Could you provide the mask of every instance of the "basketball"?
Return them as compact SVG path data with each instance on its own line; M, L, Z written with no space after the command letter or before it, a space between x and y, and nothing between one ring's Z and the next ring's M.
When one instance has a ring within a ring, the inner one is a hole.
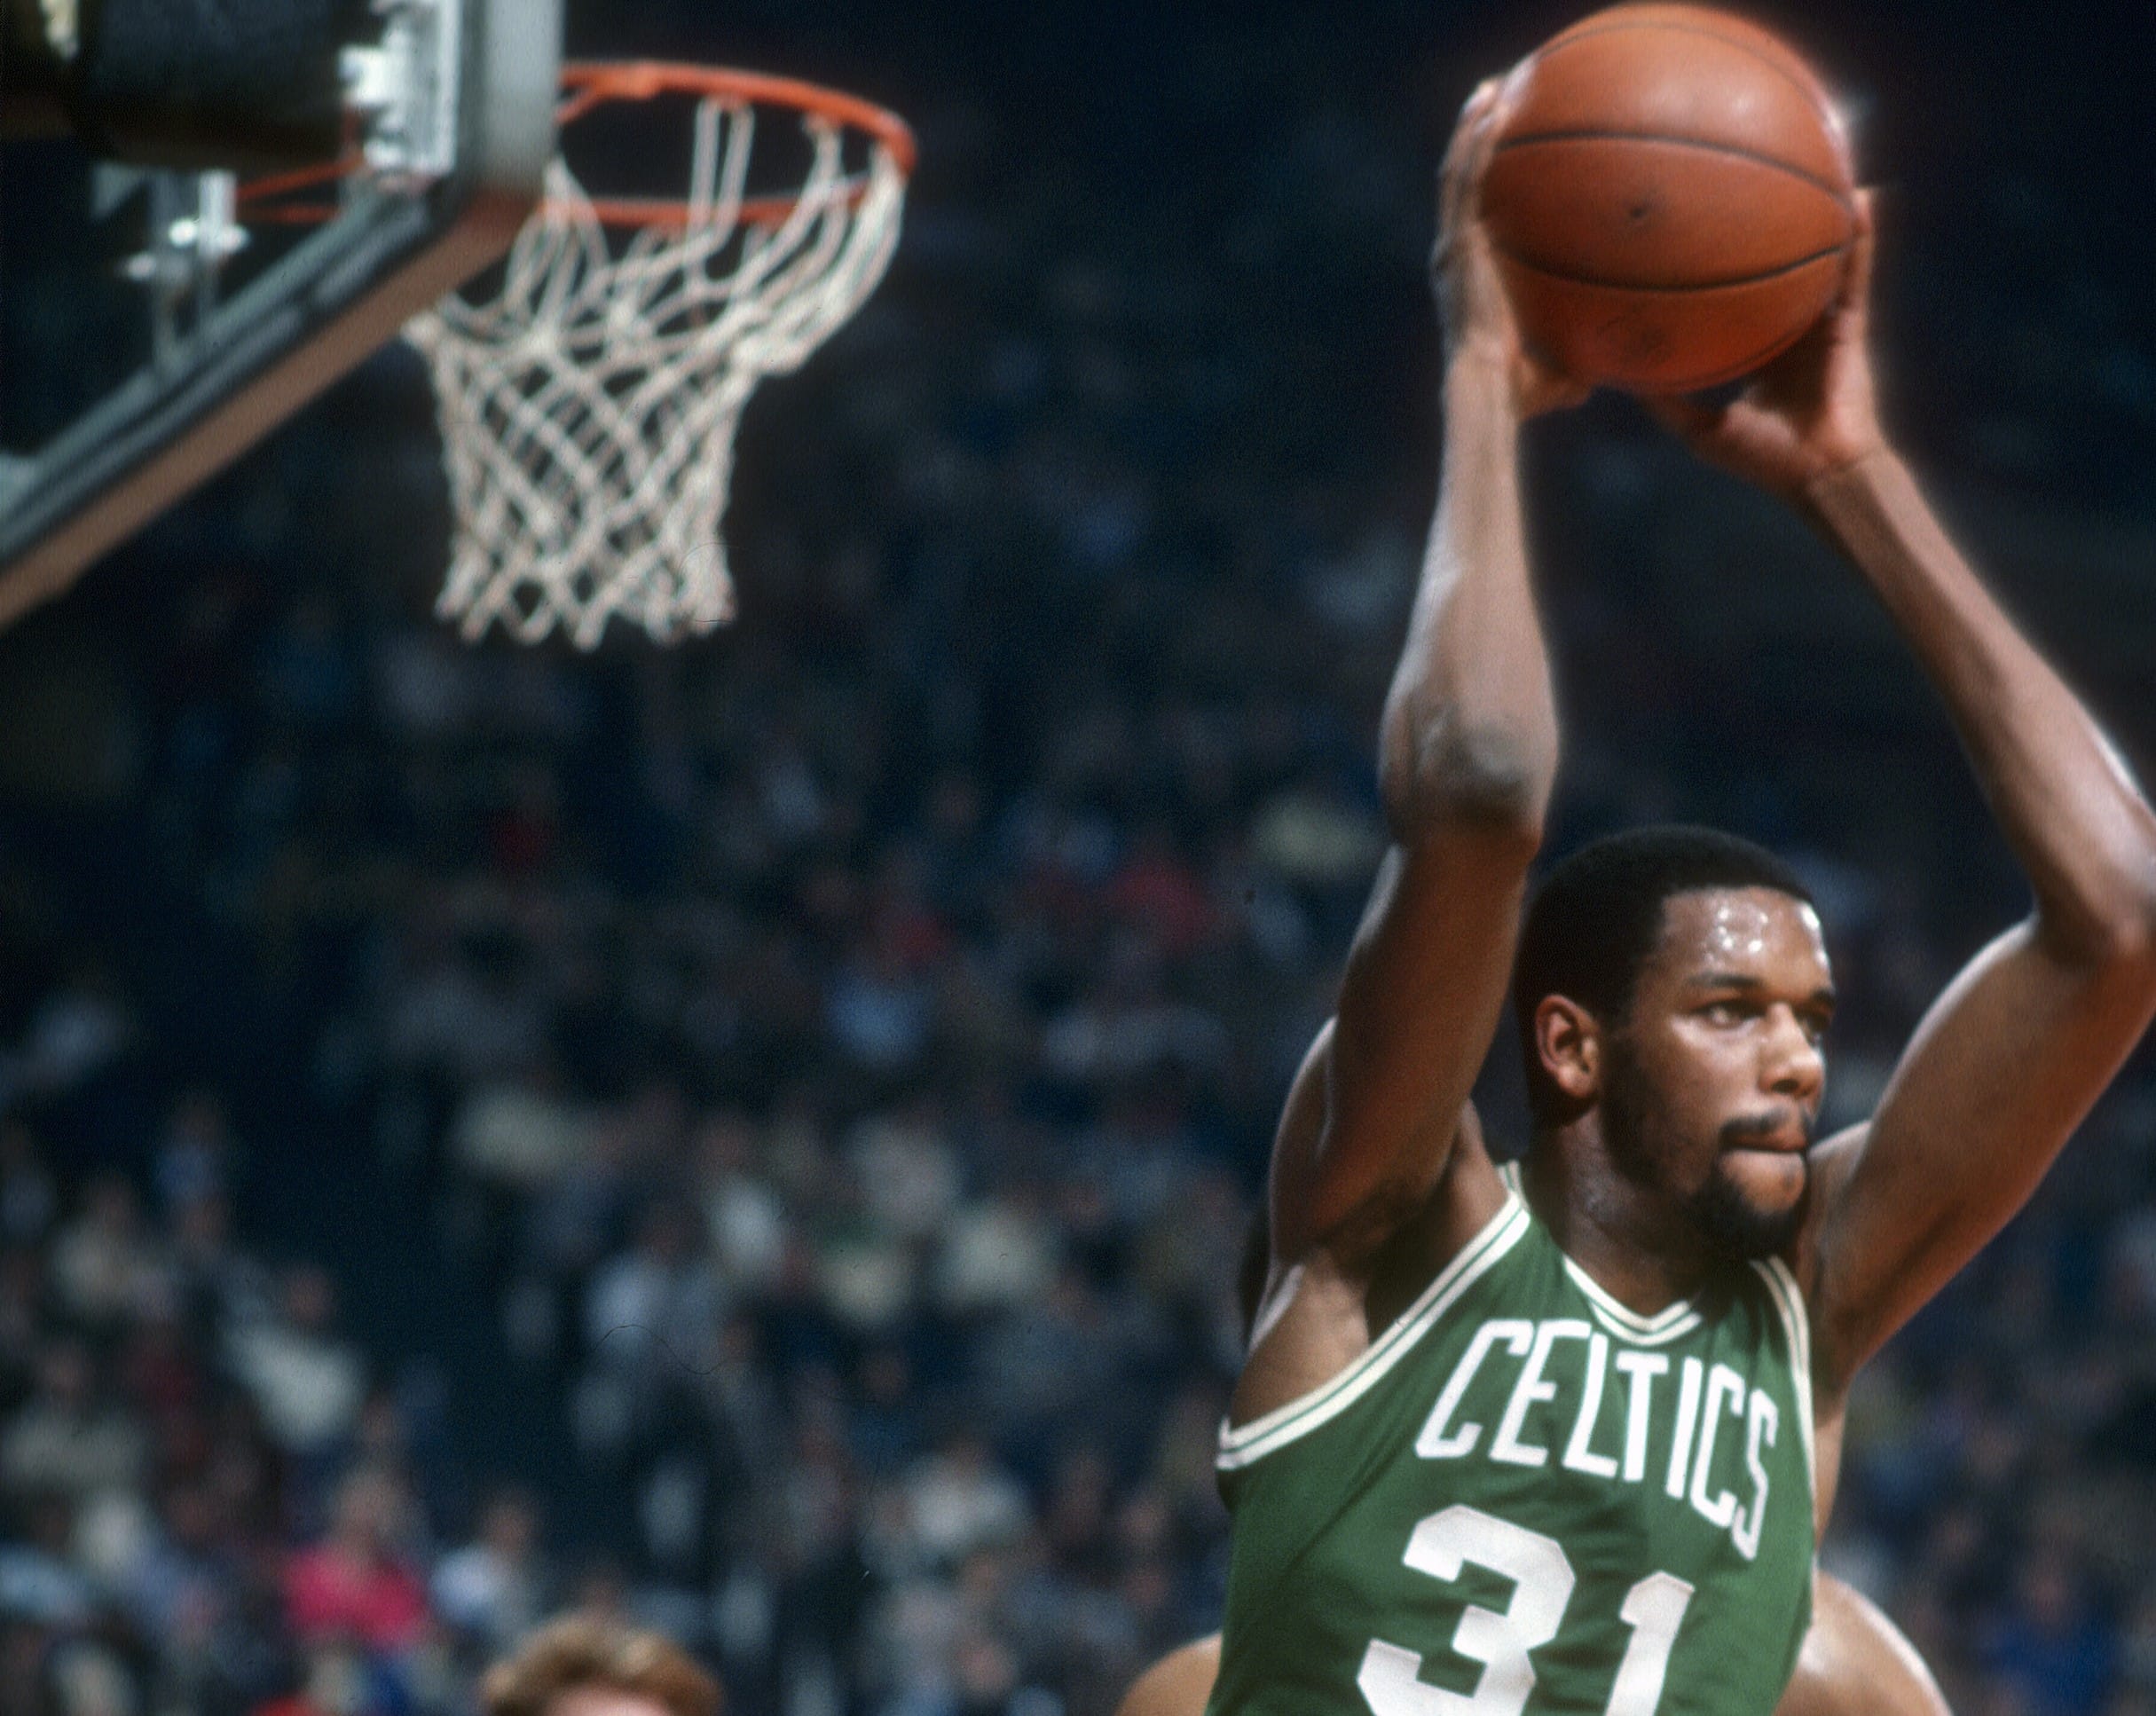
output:
M1650 392L1686 391L1734 380L1794 343L1829 303L1841 278L1855 227L1853 176L1845 136L1823 85L1802 59L1767 30L1727 12L1681 4L1627 4L1599 12L1555 36L1513 71L1483 187L1483 214L1525 338L1578 380Z

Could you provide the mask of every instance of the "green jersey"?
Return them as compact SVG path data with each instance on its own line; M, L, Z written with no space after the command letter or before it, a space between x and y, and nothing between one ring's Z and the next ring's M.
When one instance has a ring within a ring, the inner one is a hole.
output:
M1217 1466L1235 1524L1222 1664L1208 1716L1767 1716L1782 1695L1809 1622L1814 1549L1812 1420L1807 1323L1795 1280L1779 1259L1731 1267L1686 1301L1644 1318L1615 1301L1568 1257L1522 1199L1515 1169L1506 1169L1506 1205L1358 1360L1319 1389L1240 1428L1223 1429Z

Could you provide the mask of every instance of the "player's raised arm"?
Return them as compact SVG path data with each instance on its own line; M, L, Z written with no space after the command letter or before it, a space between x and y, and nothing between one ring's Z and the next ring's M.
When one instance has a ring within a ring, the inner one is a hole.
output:
M1845 297L1821 330L1740 400L1716 412L1665 405L1664 412L1701 450L1796 502L1866 575L1946 704L2002 830L2033 886L2032 914L1985 949L1929 1011L1870 1121L1814 1151L1814 1203L1805 1263L1824 1389L1835 1389L2018 1210L2156 1013L2156 817L2083 705L2002 611L1947 537L1877 425L1866 347L1865 302L1870 246L1867 215Z
M1557 760L1557 728L1546 659L1523 547L1515 458L1517 427L1526 415L1577 396L1523 351L1476 212L1496 92L1486 85L1466 108L1443 169L1440 239L1433 266L1446 337L1443 476L1436 523L1381 732L1380 783L1394 841L1349 956L1335 1019L1298 1078L1276 1145L1272 1200L1276 1258L1292 1262L1321 1239L1345 1256L1377 1244L1425 1199L1444 1165L1454 1127L1501 1012L1525 872L1538 846Z

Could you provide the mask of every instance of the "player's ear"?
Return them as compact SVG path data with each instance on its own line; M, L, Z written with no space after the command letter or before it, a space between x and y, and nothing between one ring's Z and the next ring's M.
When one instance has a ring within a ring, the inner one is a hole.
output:
M1600 1023L1589 1011L1562 995L1546 995L1537 1006L1534 1017L1535 1049L1544 1072L1565 1096L1580 1104L1593 1103L1599 1096L1602 1044Z

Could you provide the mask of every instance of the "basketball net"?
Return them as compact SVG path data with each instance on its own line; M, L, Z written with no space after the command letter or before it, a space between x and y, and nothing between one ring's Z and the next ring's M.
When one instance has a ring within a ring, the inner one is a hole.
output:
M560 160L551 168L545 200L510 249L499 296L483 304L452 295L405 329L431 366L456 523L452 566L437 610L474 641L496 624L527 643L558 631L589 649L618 616L664 643L707 634L733 618L736 598L720 531L742 409L764 376L793 371L855 311L885 273L897 240L909 167L884 138L873 138L865 170L848 172L846 120L812 109L797 112L813 158L798 197L751 200L744 195L759 114L755 98L730 92L698 99L686 209L618 237L619 205L599 209Z

